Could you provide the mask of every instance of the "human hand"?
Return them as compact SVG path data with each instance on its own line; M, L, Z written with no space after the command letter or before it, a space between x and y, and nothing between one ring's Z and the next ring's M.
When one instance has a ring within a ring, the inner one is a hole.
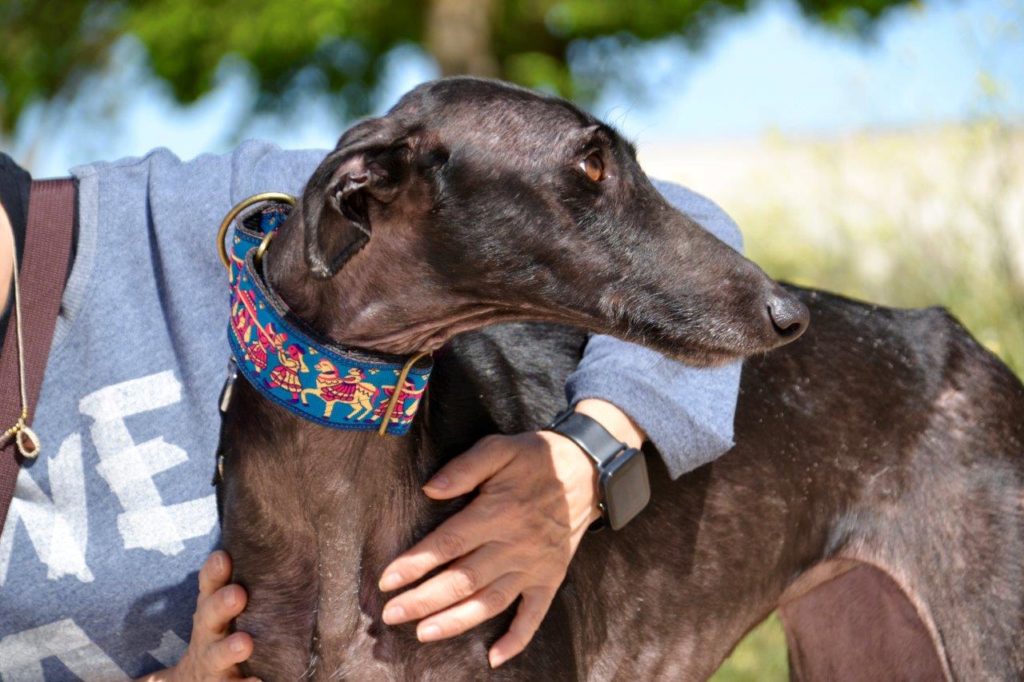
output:
M231 560L226 552L218 550L211 554L199 573L199 592L189 646L181 660L172 668L154 673L143 679L147 682L208 682L247 679L254 682L257 678L243 678L237 665L252 654L253 642L248 633L236 632L228 635L229 624L244 610L247 599L246 591L238 585L228 584L231 574Z
M429 497L440 500L451 499L480 488L474 500L384 569L379 589L391 592L419 579L434 569L449 563L446 569L422 584L391 599L384 607L383 620L390 625L419 619L416 636L423 642L453 637L501 613L519 597L523 596L509 630L489 649L489 664L495 668L524 650L544 618L587 527L599 517L595 468L586 454L570 440L558 434L546 431L508 436L489 436L446 465L423 488ZM576 407L615 429L612 434L627 442L639 444L644 436L623 413L605 401L583 401Z

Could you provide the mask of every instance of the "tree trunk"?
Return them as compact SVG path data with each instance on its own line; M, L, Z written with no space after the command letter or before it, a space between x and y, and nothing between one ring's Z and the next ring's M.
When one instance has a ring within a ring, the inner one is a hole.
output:
M463 74L490 77L496 77L499 72L498 62L492 51L492 34L496 0L431 0L427 14L425 44L430 53L435 57L444 76Z

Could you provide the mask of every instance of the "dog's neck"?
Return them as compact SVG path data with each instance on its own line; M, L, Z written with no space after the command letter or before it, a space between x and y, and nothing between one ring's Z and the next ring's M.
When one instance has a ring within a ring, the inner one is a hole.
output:
M232 442L245 443L243 452L228 457L267 474L267 478L250 479L250 492L274 508L291 538L318 536L316 551L317 560L313 576L304 571L302 580L315 582L323 594L337 596L330 608L321 609L317 616L326 632L351 632L350 641L357 645L368 624L380 614L384 598L376 586L386 565L435 525L448 506L431 502L419 489L439 465L432 440L427 437L422 415L413 425L412 431L404 437L382 437L373 432L317 428L300 418L280 411L255 388L245 383L235 396L238 404L234 414L245 416L232 424ZM390 642L397 632L387 629L373 633L380 641ZM274 425L259 437L253 437L253 423ZM282 490L303 490L302 498L274 496ZM315 519L315 530L308 524Z

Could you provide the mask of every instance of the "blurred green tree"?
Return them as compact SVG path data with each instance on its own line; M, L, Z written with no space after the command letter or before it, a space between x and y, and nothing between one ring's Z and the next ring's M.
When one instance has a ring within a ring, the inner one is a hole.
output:
M0 134L12 132L22 112L33 102L56 104L69 101L108 65L114 44L125 34L133 35L145 46L153 73L168 84L178 102L191 103L215 86L217 69L226 56L240 59L250 66L256 92L255 110L273 110L298 90L321 92L337 99L349 116L365 114L390 51L401 45L419 45L435 58L443 75L462 73L500 77L586 102L611 80L630 81L630 61L614 59L617 51L656 39L675 39L697 47L716 20L751 9L751 0L303 0L120 0L6 0L0 4ZM888 8L912 0L798 0L804 15L840 30L864 34ZM573 68L572 46L590 45L592 70Z

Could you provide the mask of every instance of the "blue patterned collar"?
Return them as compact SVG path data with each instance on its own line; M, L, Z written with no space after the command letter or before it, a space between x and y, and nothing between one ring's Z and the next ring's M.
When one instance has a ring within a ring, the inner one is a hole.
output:
M259 260L277 229L287 217L292 205L284 201L264 201L235 221L245 202L233 209L222 227L235 222L230 251L222 254L227 260L231 288L228 337L234 361L238 369L254 388L270 400L305 419L333 428L359 430L377 430L381 434L403 435L408 432L426 389L432 366L431 358L420 355L404 358L337 346L322 339L291 312L266 282L259 267Z

